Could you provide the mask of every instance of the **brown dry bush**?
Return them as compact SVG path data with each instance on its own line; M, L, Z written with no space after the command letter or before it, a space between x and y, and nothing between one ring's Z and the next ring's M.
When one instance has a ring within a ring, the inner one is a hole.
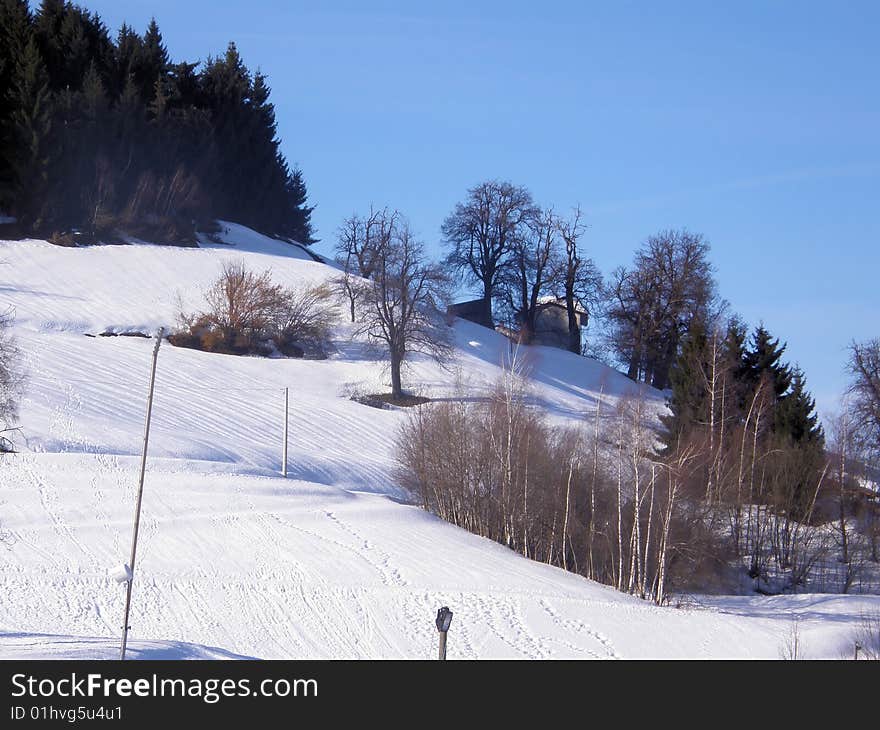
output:
M326 357L336 311L330 290L325 286L313 287L300 290L286 289L273 282L269 270L258 274L249 270L241 263L226 263L219 277L205 291L206 310L195 314L179 313L177 331L168 338L172 344L206 351L240 355L247 354L269 355L277 352L289 356Z

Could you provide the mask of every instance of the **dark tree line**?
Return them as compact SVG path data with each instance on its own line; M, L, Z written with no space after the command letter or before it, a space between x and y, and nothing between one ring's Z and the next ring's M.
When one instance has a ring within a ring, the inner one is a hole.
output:
M120 233L191 242L198 227L208 228L215 218L231 219L268 234L314 243L305 183L299 170L291 169L280 151L274 110L265 76L248 70L232 42L222 57L209 57L205 63L174 62L169 56L155 19L143 35L124 24L114 40L98 15L64 0L44 0L32 15L25 0L0 0L0 208L17 217L21 233L46 235L75 228L92 238L112 238Z
M703 486L703 503L714 510L719 522L730 533L735 553L746 561L751 578L766 578L771 562L778 571L790 571L795 585L804 578L817 551L807 551L798 540L813 533L803 533L801 526L818 520L817 501L827 482L828 465L824 435L802 370L783 361L785 346L763 326L757 326L749 338L745 326L735 317L722 326L709 327L700 319L694 320L684 334L680 352L670 370L670 415L660 418L665 425L663 458L677 459L685 452L693 456L693 478Z

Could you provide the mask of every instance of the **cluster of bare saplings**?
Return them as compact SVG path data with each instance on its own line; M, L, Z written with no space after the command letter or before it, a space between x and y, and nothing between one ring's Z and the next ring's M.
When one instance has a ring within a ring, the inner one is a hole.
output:
M713 532L724 535L735 565L742 565L760 591L832 590L847 593L865 573L869 563L877 564L880 521L876 499L859 484L865 465L855 456L850 435L837 429L847 416L841 416L833 425L833 450L822 453L769 432L773 416L765 388L761 388L749 400L744 422L731 423L721 418L693 430L675 452L679 461L688 458L691 487L688 492L696 498L705 522Z
M652 458L654 439L644 398L633 396L610 406L600 397L581 428L554 428L531 403L526 380L508 371L484 403L458 399L436 403L414 411L400 433L397 445L403 484L420 497L424 508L465 529L503 544L529 558L561 567L663 604L671 584L680 584L722 549L721 541L694 512L694 494L689 493L690 458L671 463Z
M578 428L554 428L532 403L526 379L509 370L483 403L461 398L435 403L413 412L398 437L397 448L402 482L420 498L425 509L476 534L492 539L528 557L567 569L660 604L667 601L671 592L735 588L744 572L775 590L797 590L806 586L812 570L831 556L841 565L840 584L826 588L847 592L867 559L876 559L880 523L875 512L860 513L851 490L853 467L846 454L836 454L819 463L798 446L776 441L766 433L771 419L763 387L753 394L745 420L732 424L719 401L715 406L718 418L669 451L659 454L653 407L639 393L617 399L599 397Z

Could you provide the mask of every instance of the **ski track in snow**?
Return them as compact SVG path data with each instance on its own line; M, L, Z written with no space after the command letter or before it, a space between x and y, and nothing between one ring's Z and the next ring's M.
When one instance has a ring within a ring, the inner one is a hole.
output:
M146 658L434 658L436 650L435 610L447 604L455 614L449 640L449 658L778 657L794 609L811 614L802 624L802 644L816 655L838 657L864 612L880 611L878 597L839 596L820 604L801 597L704 599L710 610L658 608L561 570L532 562L409 506L394 480L393 437L406 412L368 408L345 397L351 386L364 393L386 388L387 373L359 341L349 341L342 313L336 353L325 361L250 358L208 354L161 345L132 606L131 655ZM106 572L129 558L151 344L146 338L85 336L106 332L148 332L175 324L178 297L187 312L202 307L201 294L226 262L239 260L289 286L323 282L337 273L296 248L273 241L235 224L228 224L227 244L193 249L143 245L64 249L38 241L0 242L0 304L15 307L15 333L25 357L28 383L21 405L22 453L4 458L0 471L0 528L12 538L0 554L0 657L116 657L125 592ZM531 348L525 357L532 372L533 397L553 422L570 424L591 417L599 398L608 418L619 398L639 387L597 362L548 348ZM451 372L415 356L405 376L415 390L436 398L484 398L499 376L508 341L490 331L460 320L455 327L457 356ZM289 479L280 479L283 388L290 388ZM644 391L656 413L664 407L659 393Z
M563 618L553 607L547 599L542 599L540 602L542 607L552 619L554 623L569 632L575 632L586 636L590 639L595 640L603 651L605 658L618 659L620 658L617 654L611 641L603 635L590 627L587 623L580 619ZM600 658L601 654L590 651L590 654L596 658Z

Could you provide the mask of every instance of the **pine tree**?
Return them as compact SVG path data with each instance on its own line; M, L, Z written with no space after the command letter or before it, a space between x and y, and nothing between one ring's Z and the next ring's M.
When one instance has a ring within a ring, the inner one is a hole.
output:
M306 186L301 171L296 167L293 172L287 175L287 203L286 210L287 218L280 232L298 242L305 245L310 245L318 241L314 237L314 232L311 222L311 216L314 206L307 206L307 200L308 196Z
M251 223L247 214L247 204L256 192L252 183L240 170L249 166L248 158L250 141L246 132L248 112L246 106L251 86L250 76L238 53L235 43L231 42L223 59L209 59L200 77L207 108L211 116L214 138L217 146L216 169L211 172L217 217Z
M747 327L738 316L733 316L728 321L724 339L722 345L723 360L722 365L726 374L725 387L725 407L728 412L728 416L733 423L744 421L747 406L748 392L750 384L748 380L747 347L748 331Z
M131 80L137 66L138 60L142 52L143 42L141 38L131 27L124 23L118 32L115 47L114 58L113 91L115 96L121 95L126 86Z
M55 92L67 89L74 91L80 90L89 68L93 65L105 83L111 80L115 51L107 30L97 14L91 14L83 8L61 0L43 0L35 19L35 31L50 80L51 87Z
M16 173L15 169L20 152L14 119L14 114L20 103L16 91L18 80L19 65L32 38L31 20L26 0L0 0L0 211L10 210L15 200Z
M135 80L138 86L141 98L148 104L154 97L157 83L165 79L169 69L169 57L156 21L153 17L149 25L138 53L136 57L137 61L134 71Z
M25 230L40 230L43 212L46 207L51 155L52 110L48 76L35 40L31 38L17 66L12 92L15 100L15 111L12 117L16 154L12 167L15 176L16 198L13 210Z
M784 394L779 400L776 407L774 429L777 434L787 437L797 444L814 446L820 449L824 449L824 432L818 421L818 416L815 410L815 401L811 395L806 389L806 379L804 373L798 366L791 370L791 387L788 393Z
M34 28L40 51L53 89L61 89L63 85L59 70L63 67L64 55L61 45L61 28L66 12L66 0L41 0L40 6L34 18Z
M695 426L708 424L709 399L707 392L707 375L711 367L709 348L705 329L701 322L694 321L686 334L679 354L673 367L670 371L670 381L671 395L667 404L672 414L659 417L666 430L660 435L664 445L663 454L672 454Z
M745 370L744 379L749 386L750 393L755 390L764 377L769 381L773 395L777 401L790 388L792 375L789 367L780 361L787 345L780 345L778 338L774 340L764 326L760 325L754 332L750 346L745 353L744 362Z
M774 448L784 454L788 454L788 467L782 473L776 491L777 504L792 519L801 520L806 516L813 498L815 488L825 461L825 438L815 410L815 401L806 389L806 381L802 371L796 367L791 370L791 389L778 400L775 411L773 429L771 437Z

